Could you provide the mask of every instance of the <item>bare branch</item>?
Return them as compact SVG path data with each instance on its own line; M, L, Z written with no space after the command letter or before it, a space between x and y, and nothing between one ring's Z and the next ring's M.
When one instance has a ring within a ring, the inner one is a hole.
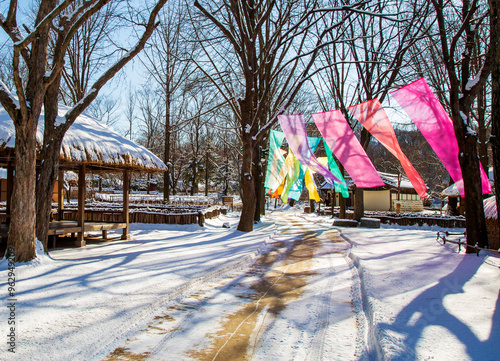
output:
M159 24L156 22L156 18L159 12L168 0L159 0L151 12L149 19L144 32L135 47L119 60L100 77L91 88L90 92L65 115L68 122L72 123L95 98L102 87L120 70L143 49L147 41L151 36L153 32Z

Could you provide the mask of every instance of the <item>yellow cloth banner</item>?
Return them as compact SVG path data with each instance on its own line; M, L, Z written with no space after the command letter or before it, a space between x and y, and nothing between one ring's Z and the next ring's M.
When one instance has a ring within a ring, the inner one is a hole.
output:
M305 185L309 192L309 199L312 199L318 202L320 201L320 197L317 190L312 174L312 173L308 168L307 170L304 177L304 179Z

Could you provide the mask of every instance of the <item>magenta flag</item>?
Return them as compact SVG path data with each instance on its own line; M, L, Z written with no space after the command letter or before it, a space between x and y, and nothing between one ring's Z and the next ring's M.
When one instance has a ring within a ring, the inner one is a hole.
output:
M349 174L358 188L371 188L383 186L385 185L359 142L339 109L320 113L313 113L312 116L325 141Z
M422 78L395 91L391 92L392 96L405 111L426 139L449 173L454 182L455 182L462 197L464 197L463 179L458 157L459 151L452 121L449 116L428 85L423 77ZM491 187L487 176L481 165L481 174L483 194L491 193Z
M278 115L278 119L289 146L293 153L302 164L311 170L324 176L327 181L332 184L335 182L345 184L345 182L334 175L327 168L320 164L314 155L309 145L305 123L302 115Z
M420 197L424 198L428 196L427 192L427 188L424 182L416 170L401 149L395 133L390 121L384 109L378 99L374 99L348 108L350 111L367 130L399 160L408 178Z

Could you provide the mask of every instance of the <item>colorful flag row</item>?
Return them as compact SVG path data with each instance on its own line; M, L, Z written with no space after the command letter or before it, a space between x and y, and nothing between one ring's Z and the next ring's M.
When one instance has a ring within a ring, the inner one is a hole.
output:
M384 183L340 110L334 110L320 113L313 113L312 117L322 136L327 156L327 161L316 158L313 153L321 138L308 137L303 115L279 115L278 119L284 132L271 131L269 156L265 187L276 195L280 194L285 203L288 198L297 199L300 195L304 178L311 199L319 199L312 174L316 172L324 176L325 180L331 184L347 198L348 193L346 184L333 158L333 153L351 177L358 188L382 187ZM463 185L461 169L458 160L458 145L450 118L431 90L423 77L391 94L405 111L426 139L452 177L463 197ZM408 178L421 198L428 197L425 183L401 149L390 121L378 98L348 108L351 113L367 130L399 160ZM491 193L491 187L483 168L481 167L483 194ZM284 137L288 142L290 150L286 160L280 147Z

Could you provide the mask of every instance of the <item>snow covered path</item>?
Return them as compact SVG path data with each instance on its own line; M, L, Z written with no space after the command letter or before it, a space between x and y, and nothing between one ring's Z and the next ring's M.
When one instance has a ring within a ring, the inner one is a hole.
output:
M297 221L296 217L286 216L277 219L281 232L247 272L231 275L218 283L208 285L178 303L174 303L155 316L150 324L113 352L108 359L143 357L153 360L183 360L187 359L206 360L347 360L356 359L355 354L363 349L357 344L363 341L358 332L350 294L352 274L343 256L348 245L339 238L338 232Z

